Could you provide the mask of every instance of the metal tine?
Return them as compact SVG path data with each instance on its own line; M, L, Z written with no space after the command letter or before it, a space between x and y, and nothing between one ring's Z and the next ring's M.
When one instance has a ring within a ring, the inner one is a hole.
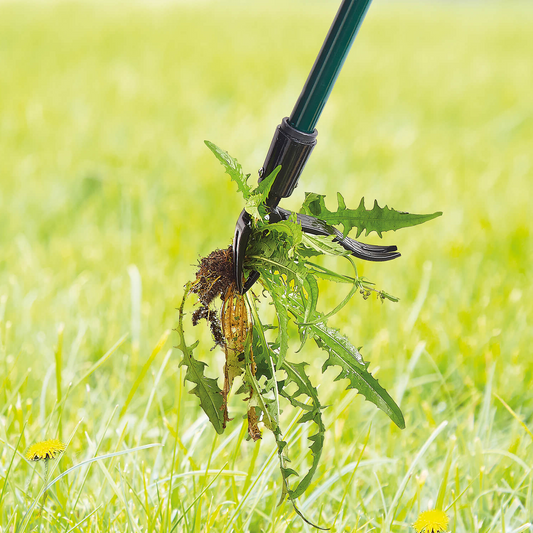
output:
M251 219L248 213L244 209L238 218L235 230L233 244L233 258L234 264L233 266L236 286L237 290L240 294L244 294L247 289L243 291L243 266L246 249L252 229L251 228Z
M355 256L361 259L377 262L388 261L401 256L401 254L395 250L397 250L396 246L392 246L388 249L382 250L374 248L373 245L366 245L350 238L342 238L342 234L341 237L336 236L335 240Z
M343 239L345 240L336 239L341 245L355 256L361 259L377 262L388 261L401 256L400 252L390 251L381 251L369 250L364 247L358 246L362 243L359 243L350 239ZM353 246L354 241L357 245Z
M297 220L302 226L305 232L311 225L311 219L313 223L312 232L318 235L336 235L336 240L356 257L371 261L387 261L399 257L400 253L389 253L397 250L396 246L376 246L362 243L347 237L343 238L341 232L317 219L306 215L297 214ZM243 269L246 249L252 229L251 217L244 209L238 218L235 230L233 244L234 272L237 291L241 294L246 293L261 275L255 270L249 272L248 278L243 282ZM292 212L279 208L273 208L271 222L278 220L286 220Z
M396 245L375 245L363 243L360 244L365 248L371 249L375 251L382 251L389 252L398 250Z
M335 235L335 240L354 255L360 259L377 262L389 261L401 256L395 245L380 246L360 242L344 236L339 230L312 216L297 213L297 222L301 225L304 232L317 235ZM238 219L235 231L233 245L234 271L237 291L242 294L246 293L259 277L259 274L255 271L250 272L247 280L243 283L243 264L247 245L251 231L251 218L244 209ZM293 212L276 206L270 212L270 223L288 219Z
M401 256L395 245L382 246L363 243L347 237L343 237L343 234L337 229L310 215L301 214L297 213L297 222L301 225L304 232L317 235L335 235L336 241L358 258L366 260L379 262L391 260ZM288 210L279 207L274 209L272 215L279 220L287 220L292 213Z
M339 231L338 235L336 232L338 242L343 242L350 246L355 245L352 243L356 243L357 248L362 250L366 252L378 254L383 253L389 255L392 253L397 251L397 246L393 245L385 246L374 245L370 244L362 243L348 237L342 237L342 235Z

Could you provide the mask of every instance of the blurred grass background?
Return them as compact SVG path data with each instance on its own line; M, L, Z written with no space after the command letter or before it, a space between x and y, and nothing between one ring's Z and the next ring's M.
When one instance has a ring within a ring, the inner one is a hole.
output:
M230 0L174 3L0 2L0 443L0 524L4 531L34 530L67 531L97 508L75 531L169 531L177 519L176 531L310 531L287 504L276 507L281 488L270 437L258 445L243 441L240 417L245 406L235 399L229 441L215 435L184 386L173 332L144 374L142 370L159 339L176 324L176 308L198 258L230 243L241 202L227 176L202 142L208 138L237 158L253 175L262 163L276 124L290 113L339 3L307 1L257 3ZM532 393L532 237L531 233L533 106L533 9L529 2L383 2L375 0L318 125L320 139L294 196L283 205L297 209L307 189L327 195L332 209L338 189L354 208L362 197L418 214L442 210L444 216L423 226L385 235L384 242L398 244L403 258L387 264L359 264L360 273L402 300L396 304L356 299L334 322L363 352L382 383L402 406L408 427L402 433L356 394L339 392L334 371L319 379L323 355L309 344L300 356L310 362L324 403L328 431L320 473L300 505L312 519L337 531L408 531L420 511L434 503L446 472L445 455L453 454L444 503L450 505L451 531L523 531L533 515ZM36 472L20 455L30 443L57 435L72 442L63 461L68 465L94 455L158 441L166 446L102 463L56 484L44 510L22 528L20 519L42 487ZM294 427L290 452L297 469L304 470L308 443L301 428ZM205 340L198 355L208 362L211 376L221 371L221 356L211 351L206 332L189 331ZM336 287L321 287L325 307L340 299ZM126 333L128 338L86 378L92 366ZM371 423L369 442L352 483L349 479ZM208 489L215 475L193 473L225 469ZM11 471L9 465L21 433L21 440ZM288 410L286 425L296 415Z

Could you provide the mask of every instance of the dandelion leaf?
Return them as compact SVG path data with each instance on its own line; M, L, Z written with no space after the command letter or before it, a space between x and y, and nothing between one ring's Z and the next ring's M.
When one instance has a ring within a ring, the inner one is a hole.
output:
M195 359L192 355L192 349L198 344L197 342L191 346L178 345L184 354L179 366L186 365L187 369L185 380L194 383L195 387L189 393L196 395L200 400L200 405L214 427L218 434L222 434L224 430L223 410L223 401L222 392L218 385L217 380L204 375L204 369L207 365L203 362Z
M348 389L354 388L368 400L373 403L386 414L401 429L405 429L405 422L400 409L392 398L367 369L369 363L365 363L359 351L350 343L348 339L335 329L319 324L310 325L311 332L318 346L326 351L329 356L322 368L323 373L329 366L341 366L341 371L336 378L336 381L345 378L349 380Z
M263 179L255 189L251 191L246 198L245 209L249 214L257 220L262 218L262 215L260 211L260 207L266 200L277 175L281 169L281 165L274 169L270 175Z
M272 300L275 309L278 322L278 332L276 340L276 344L279 348L276 366L281 367L285 359L288 349L288 324L289 320L287 310L283 303L283 291L284 293L283 283L279 276L275 276L275 281L273 282L268 278L264 279L266 287L273 297Z
M349 382L348 389L354 388L367 399L388 415L395 424L402 429L406 426L400 409L387 392L371 374L367 368L369 363L365 363L361 354L350 342L350 341L337 330L326 325L326 317L316 310L311 316L312 322L304 323L304 317L306 305L291 295L288 299L289 310L300 324L300 332L304 328L309 335L313 338L319 347L327 352L329 356L322 368L323 373L329 366L341 366L341 371L335 380L346 378Z
M183 314L184 304L190 290L190 283L186 288L184 296L179 309L179 315L177 331L179 338L179 343L177 347L183 353L183 358L179 365L181 368L184 364L187 368L185 379L195 385L190 393L196 395L200 400L200 405L215 429L217 433L222 434L224 430L223 401L222 391L219 387L216 379L205 376L204 370L207 365L203 362L198 360L193 357L193 350L198 344L197 340L193 345L188 346L185 341L183 325Z
M304 283L307 276L307 268L300 262L294 260L291 253L292 249L284 247L282 243L274 237L272 237L272 242L277 242L277 248L273 249L269 247L268 242L257 240L257 244L249 246L246 267L250 269L260 269L261 272L266 271L265 267L272 272L286 276L287 283L293 279L299 286ZM270 256L266 257L261 253L265 245L272 252ZM265 240L271 236L267 236Z
M342 247L335 239L336 235L325 236L319 235L303 234L302 241L303 246L299 253L304 257L309 257L321 255L338 256L349 256L351 252Z
M367 235L374 231L381 237L383 232L418 225L433 219L442 215L442 212L421 215L398 211L388 207L380 207L375 199L373 209L367 210L365 206L364 198L362 198L357 209L348 209L341 194L337 193L338 206L337 211L329 211L325 204L324 195L313 193L306 193L306 197L302 207L302 212L316 217L331 225L342 225L344 237L348 234L353 227L357 228L356 238L365 230Z
M292 394L287 393L287 386L279 393L283 396L294 406L302 409L303 413L297 423L304 424L308 422L313 422L318 428L317 432L307 438L311 443L310 448L312 456L312 463L306 475L302 478L294 489L289 489L288 493L291 500L295 499L302 495L309 486L314 476L319 463L323 447L326 429L322 419L322 407L318 397L317 390L312 384L305 372L305 367L308 363L291 363L284 361L283 369L287 374L287 382L294 383L298 389ZM306 395L311 401L310 405L298 399L302 395Z
M294 221L290 219L284 220L271 224L264 229L269 232L273 232L282 233L288 236L292 244L292 247L294 247L302 242L303 236L303 232L301 226Z
M277 176L281 169L281 165L278 165L270 174L263 179L261 181L258 185L252 192L260 197L262 203L266 200L272 186Z
M251 188L248 182L249 174L245 175L243 172L242 167L238 161L213 143L209 141L205 140L206 145L224 167L226 172L234 182L236 182L238 189L242 194L245 200L247 200L251 193Z

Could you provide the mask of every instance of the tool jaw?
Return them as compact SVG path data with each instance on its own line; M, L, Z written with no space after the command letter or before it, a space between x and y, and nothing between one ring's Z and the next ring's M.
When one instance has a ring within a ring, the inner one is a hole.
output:
M311 133L302 132L290 125L287 116L276 129L263 166L259 171L259 183L273 172L276 167L282 166L271 188L265 204L274 211L281 199L288 197L292 194L298 183L299 178L312 151L317 142L318 133L316 129ZM233 261L237 291L242 295L258 279L259 274L254 271L249 276L247 282L243 285L243 266L246 248L252 231L252 222L249 214L244 209L238 218L235 229L233 244Z
M246 249L252 230L252 223L250 215L243 209L238 218L235 229L232 250L233 248L233 268L237 292L240 294L244 294L243 279L243 266Z
M395 245L382 246L362 243L348 237L344 237L342 232L313 216L297 213L296 218L297 223L301 226L304 233L321 236L330 236L346 250L359 259L375 262L381 262L393 260L401 256ZM233 244L233 260L235 279L237 291L241 294L245 294L259 278L259 273L254 270L249 273L248 278L244 281L243 271L246 248L252 232L252 221L249 214L244 209L237 221ZM278 207L272 207L269 214L269 224L290 219L291 211Z
M299 178L310 155L317 141L317 129L310 133L301 132L290 125L288 118L284 118L281 124L277 127L263 166L259 172L259 182L271 174L277 166L281 166L265 202L269 212L269 224L288 219L291 212L277 206L282 198L289 197L297 186ZM326 236L331 235L343 247L356 257L369 261L389 261L400 256L396 246L380 246L365 244L343 236L341 232L317 218L309 215L297 214L297 222L302 226L302 230L306 233ZM259 273L255 271L250 272L246 281L244 281L243 270L246 250L252 231L252 218L244 209L237 220L233 243L233 265L235 276L236 288L239 294L243 294L259 279Z

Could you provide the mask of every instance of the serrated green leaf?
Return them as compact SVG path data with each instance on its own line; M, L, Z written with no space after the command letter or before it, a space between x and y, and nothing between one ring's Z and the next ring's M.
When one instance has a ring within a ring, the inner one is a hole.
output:
M238 189L242 194L245 200L247 200L251 193L251 188L247 181L250 175L244 175L242 168L238 161L213 143L207 140L203 141L206 145L224 167L226 172L234 182L236 182Z
M316 308L318 300L319 292L318 284L314 275L308 274L304 285L305 293L300 291L302 301L304 302L305 308L303 316L303 323L309 322L314 315L317 314ZM301 344L297 351L300 352L306 344L309 334L309 329L298 324L298 327L300 335Z
M281 169L281 165L278 165L268 176L261 180L261 181L253 192L261 197L261 204L266 200L272 186L277 176Z
M307 294L306 301L304 316L304 322L308 322L312 316L316 313L316 308L318 300L319 292L317 281L313 275L309 274L306 278L304 285L304 288Z
M307 275L307 269L304 263L295 261L280 253L276 253L269 257L263 257L259 255L252 255L247 257L247 268L258 270L261 272L265 272L269 270L276 271L286 275L290 279L296 280L299 285L303 284Z
M265 227L265 230L269 232L275 232L285 234L290 240L292 250L301 243L304 236L301 226L292 219L288 219L271 224Z
M342 256L349 256L350 252L342 247L335 239L335 235L328 236L305 234L304 232L302 239L302 244L309 249L317 253L309 255L319 255Z
M329 312L325 314L320 313L316 311L316 303L312 313L307 313L307 305L306 307L306 311L304 315L304 322L298 325L300 329L305 331L308 335L308 329L306 326L311 324L311 322L316 323L320 322L320 323L325 324L328 318L339 312L350 300L355 293L361 288L362 284L359 277L357 275L357 270L352 258L347 257L354 270L355 278L349 278L352 283L351 289L341 302L333 309ZM313 278L317 275L317 271L311 268L308 278ZM313 315L316 315L314 320L310 320Z
M302 424L313 421L317 426L318 431L307 439L311 441L310 449L312 456L312 463L307 473L301 480L293 490L289 489L289 496L292 501L302 495L309 486L313 478L319 463L323 447L326 429L322 419L322 406L319 400L316 388L312 384L309 378L305 372L305 367L308 363L291 363L286 360L282 368L287 374L288 383L291 382L297 385L297 391L289 395L284 388L281 394L289 400L293 406L302 408L305 412L297 422ZM311 405L307 405L297 399L303 394L311 399Z
M342 225L345 237L353 227L357 228L356 239L366 229L366 235L374 231L381 237L383 232L418 225L442 215L442 212L420 215L397 211L386 206L381 208L375 199L373 208L369 210L365 209L364 198L362 198L357 209L348 209L341 194L337 192L338 207L336 212L329 211L325 205L325 196L314 193L307 193L302 209L303 213L318 217L329 225Z
M329 356L322 368L323 373L329 366L341 366L341 371L335 381L346 377L350 382L348 389L355 388L369 401L373 403L390 417L392 421L402 429L406 426L400 409L387 392L371 374L367 368L369 363L365 363L361 354L338 330L326 326L326 318L316 311L312 322L307 324L303 322L305 310L305 304L297 300L294 296L290 295L287 300L289 310L300 323L300 327L308 328L310 333L319 347L325 350Z
M274 169L270 175L263 179L255 189L251 191L248 197L246 198L245 209L254 219L258 220L262 219L261 213L259 207L263 205L266 200L277 175L281 169L281 165Z
M249 258L250 256L269 258L273 256L277 253L279 246L278 242L274 235L269 234L263 230L258 230L254 227L249 240L245 258L245 267L250 269L249 262Z
M262 324L253 299L247 293L247 301L252 314L253 319L252 350L257 354L263 353L257 358L263 360L270 368L264 374L271 377L266 383L264 393L260 390L256 380L253 376L248 376L252 385L256 390L260 405L268 419L265 423L274 434L276 436L276 440L281 439L281 430L279 426L280 409L279 402L278 389L276 381L276 365L277 355L271 350L264 334L265 329ZM265 403L266 397L269 394L273 396L273 405L269 406L275 408L272 414L270 410Z
M278 321L278 334L276 342L279 346L279 350L276 365L279 369L283 365L288 349L288 322L289 320L287 310L282 301L284 289L282 283L275 284L268 278L264 278L268 290L272 296L272 300L275 308Z
M204 369L207 365L203 362L195 359L193 356L193 350L198 344L197 340L191 347L186 344L183 327L183 311L185 302L190 290L190 284L188 284L180 306L178 310L179 314L177 331L179 336L179 343L176 347L183 353L183 358L179 365L180 367L184 365L188 368L184 379L196 385L189 393L196 395L200 400L200 405L215 429L217 433L222 434L224 430L223 407L223 401L222 392L218 385L217 380L204 375Z
M258 329L254 326L252 329L252 349L254 360L256 364L256 379L259 380L263 377L268 381L273 380L272 368L267 353L264 352L259 336Z
M322 368L323 373L329 366L341 366L341 371L335 380L347 378L350 383L347 389L354 388L367 399L388 415L391 420L401 429L405 429L405 422L401 411L392 398L367 369L369 363L365 363L359 351L338 331L323 325L316 324L309 327L318 346L326 351L329 356Z

